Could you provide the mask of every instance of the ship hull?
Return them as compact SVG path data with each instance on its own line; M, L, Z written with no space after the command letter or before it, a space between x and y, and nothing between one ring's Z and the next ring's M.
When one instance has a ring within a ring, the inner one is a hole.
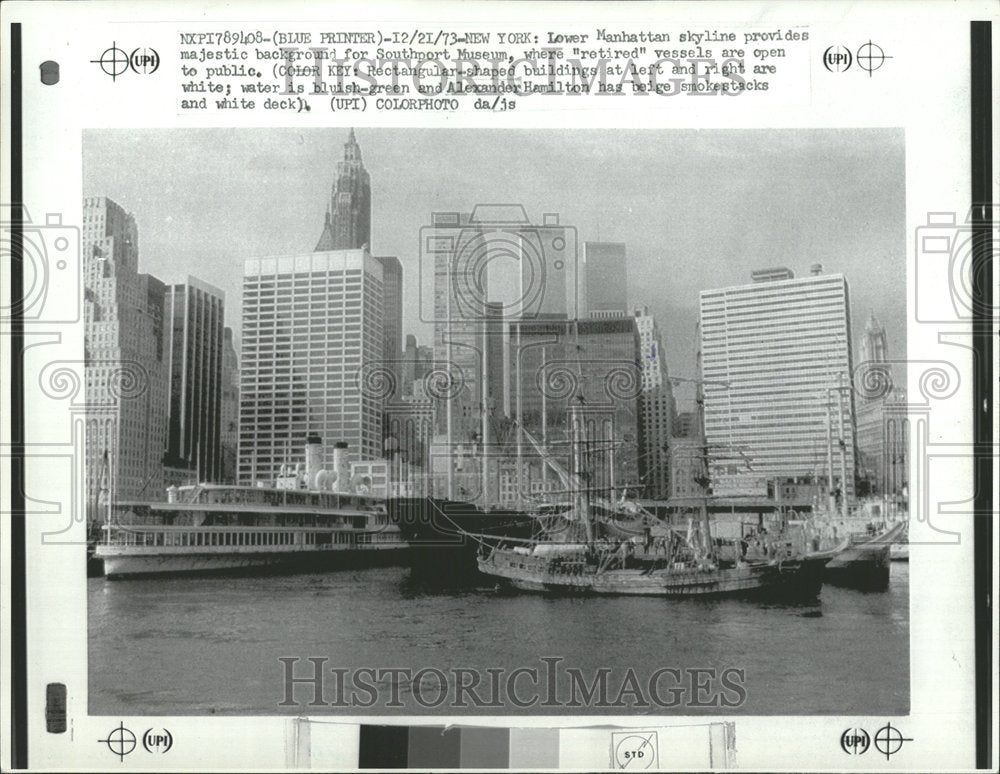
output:
M694 598L771 595L805 598L815 597L822 587L823 568L830 557L803 558L776 563L702 571L696 570L685 571L629 569L597 571L593 568L583 567L576 572L551 571L547 559L496 551L478 561L479 569L483 574L501 579L520 589L537 592Z
M198 551L169 553L137 547L122 550L112 546L98 546L97 555L103 562L104 577L112 580L148 576L231 574L258 574L262 572L287 573L358 567L379 566L405 563L409 546L397 544L366 548L271 552Z
M846 548L832 558L825 568L826 579L833 584L866 589L885 589L889 583L891 554L892 548L905 530L905 522L899 522L880 534L868 540L854 541Z
M490 535L520 538L529 538L538 520L522 511L508 509L484 511L471 502L426 498L394 498L387 501L387 511L391 522L398 526L403 537L410 545L410 562L416 570L438 575L477 577L476 554L480 543L469 535Z

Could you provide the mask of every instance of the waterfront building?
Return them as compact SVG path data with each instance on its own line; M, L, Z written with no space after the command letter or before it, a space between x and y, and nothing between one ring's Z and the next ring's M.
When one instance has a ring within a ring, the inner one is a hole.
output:
M371 233L371 189L370 176L363 164L361 151L352 128L344 148L344 159L337 162L335 174L323 229L315 251L320 252L365 248L370 245Z
M221 428L222 412L222 372L225 300L223 291L189 275L186 282L168 286L165 301L167 366L170 388L167 410L167 437L164 464L172 469L185 470L198 482L219 482L223 481Z
M646 306L634 309L634 316L639 337L639 359L642 383L639 404L642 445L639 451L639 470L643 483L642 496L651 499L665 499L670 496L669 475L669 448L672 431L674 399L659 327Z
M703 475L705 451L704 438L685 436L672 438L670 445L670 496L679 506L695 507L706 492L698 479Z
M841 274L823 274L820 266L814 265L810 276L797 278L786 268L754 271L751 284L702 291L700 295L700 349L705 437L712 450L711 473L717 475L751 471L768 479L811 476L826 483L829 476L827 430L829 421L833 443L833 489L845 488L849 496L853 493L855 469L855 416L851 383L852 367L850 305L847 279Z
M303 448L308 434L316 433L325 440L324 455L329 455L336 442L345 443L357 461L381 459L383 446L383 410L390 393L382 370L384 354L383 265L365 250L355 249L251 259L244 262L240 399L239 482L244 483L276 476L282 464L299 461L295 451Z
M418 383L418 395L405 395L388 403L385 409L385 456L390 464L390 477L394 491L429 494L429 478L431 443L433 439L434 419L434 405L432 400L423 393L422 385Z
M134 217L113 200L105 197L88 197L83 200L82 257L84 283L86 430L86 483L88 507L95 502L103 489L115 500L139 499L154 500L162 498L164 489L163 468L168 387L164 341L164 297L167 287L154 276L138 273L139 248L138 228ZM97 514L90 506L87 513Z

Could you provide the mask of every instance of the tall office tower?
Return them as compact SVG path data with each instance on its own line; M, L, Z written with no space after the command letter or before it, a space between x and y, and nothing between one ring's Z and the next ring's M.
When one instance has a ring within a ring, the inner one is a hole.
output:
M877 319L872 311L867 322L861 341L860 352L860 364L874 364L885 363L888 359L888 351L887 338L885 329Z
M222 453L222 478L224 482L235 483L237 479L237 459L239 432L239 357L236 351L232 328L224 328L222 363L222 387L220 433Z
M467 443L480 432L482 396L480 390L483 353L484 326L489 318L495 320L499 308L503 316L529 319L549 317L575 317L578 304L575 228L560 224L558 214L545 213L540 224L532 223L521 205L478 205L471 214L451 212L432 213L432 225L422 230L422 258L433 258L435 276L433 317L435 321L434 361L440 368L450 362L459 396L447 403L451 408L439 419L438 432L450 436L452 444ZM496 283L490 272L514 261L518 268L513 296L499 307L492 307L491 286ZM492 373L492 365L487 363L486 369Z
M648 307L644 306L633 310L639 337L642 390L639 400L639 405L643 444L639 451L639 468L644 486L642 492L647 498L664 499L670 497L669 472L670 455L669 448L674 418L673 414L674 400L659 329L655 319L649 312Z
M842 274L823 275L818 265L811 276L796 279L788 269L754 272L752 284L700 292L700 347L705 437L712 450L709 473L716 475L753 472L754 476L807 478L827 482L829 450L832 445L833 489L844 484L849 496L854 491L855 447L850 311L848 283ZM828 416L833 444L827 442Z
M416 395L420 390L415 385L423 380L424 376L432 370L433 364L433 349L427 346L419 345L414 335L408 334L406 338L406 347L403 354L402 382L404 395Z
M344 148L344 159L336 163L336 172L323 230L315 251L322 252L335 250L358 249L369 245L371 236L371 187L369 174L363 165L360 148L352 128Z
M392 256L374 257L382 265L383 273L384 313L383 327L385 340L383 349L385 361L393 374L396 386L395 395L402 395L403 364L402 343L403 287L402 268L398 258Z
M583 253L587 311L589 317L599 319L617 318L627 316L628 304L626 247L624 243L601 242L584 242Z
M243 483L274 477L285 463L302 462L306 436L315 432L323 439L327 465L332 465L334 443L345 441L354 460L374 460L382 457L382 411L388 395L386 380L379 376L383 361L383 266L365 250L357 249L245 260L244 264L240 404L239 481Z
M164 284L152 276L138 273L138 230L134 217L112 200L104 197L84 198L82 235L85 309L85 383L87 407L86 450L87 511L91 510L101 490L108 490L114 501L163 499L163 455L165 442L167 390L164 338Z
M908 485L908 440L909 436L908 409L905 390L894 388L885 395L861 401L857 408L858 477L867 485L870 494L894 496L904 496Z
M402 358L401 377L402 395L413 395L413 385L415 378L415 374L417 351L417 340L415 335L407 333Z
M434 245L434 361L437 369L450 374L449 397L442 401L436 416L436 434L444 437L444 443L452 447L473 443L481 431L481 397L483 332L489 288L488 272L482 272L477 286L474 281L476 245L482 237L469 214L449 213L433 213L431 232L423 235L424 243Z
M224 329L224 292L196 278L188 276L186 283L168 287L165 304L168 368L170 383L166 450L163 462L169 470L182 472L174 483L183 483L183 479L196 479L200 482L218 482L222 480L221 414L222 408L222 368Z
M645 442L638 404L642 388L642 375L639 363L640 342L635 318L625 317L620 319L571 321L557 318L514 321L510 323L510 406L515 419L542 445L569 467L572 430L568 417L570 405L580 395L584 428L582 466L589 477L590 486L605 490L635 489L640 485L639 452ZM536 465L532 477L549 475L543 466ZM522 492L530 492L527 482L522 482Z

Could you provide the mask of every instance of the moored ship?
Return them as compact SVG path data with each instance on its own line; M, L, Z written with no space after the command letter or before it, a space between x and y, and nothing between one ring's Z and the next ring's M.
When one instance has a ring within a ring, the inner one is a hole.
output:
M785 536L768 544L763 555L751 556L743 552L725 555L713 538L706 497L702 498L699 519L692 519L685 534L632 503L609 506L606 502L593 502L581 470L567 471L549 459L546 460L575 495L572 506L540 522L537 536L529 540L477 536L481 544L478 569L517 588L532 591L676 597L737 596L762 593L813 598L821 589L824 566L846 543L829 550L808 550L800 536ZM580 442L581 426L575 410L570 411L575 445ZM582 455L573 454L578 466Z
M315 443L307 453L307 470L279 478L274 487L203 484L170 488L166 502L118 502L110 507L101 540L95 548L95 557L103 561L104 575L109 578L172 574L231 572L262 570L300 571L396 562L403 559L409 547L398 526L389 519L384 498L348 490L342 466L339 473L320 470ZM345 491L330 491L339 478Z

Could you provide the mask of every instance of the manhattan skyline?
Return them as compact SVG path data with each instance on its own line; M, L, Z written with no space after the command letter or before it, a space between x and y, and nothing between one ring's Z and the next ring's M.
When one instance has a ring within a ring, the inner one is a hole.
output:
M822 263L826 272L843 272L851 283L853 336L856 348L871 309L886 326L891 358L905 358L906 293L885 293L885 288L905 288L904 134L897 130L619 130L355 129L371 181L372 201L371 254L400 256L404 287L403 331L429 344L433 327L418 318L419 232L434 211L469 211L478 203L515 202L523 205L534 223L546 212L559 212L561 222L576 227L578 241L624 242L627 246L629 306L647 305L660 322L670 373L694 376L698 290L749 283L751 269L785 265L802 277L813 263ZM241 298L241 265L245 258L311 252L323 225L330 189L349 131L345 129L91 130L84 135L84 194L110 196L135 215L140 230L139 251L143 269L170 282L191 273L223 289L231 299ZM226 321L240 338L240 320L234 308ZM422 293L431 292L429 277L422 276Z

